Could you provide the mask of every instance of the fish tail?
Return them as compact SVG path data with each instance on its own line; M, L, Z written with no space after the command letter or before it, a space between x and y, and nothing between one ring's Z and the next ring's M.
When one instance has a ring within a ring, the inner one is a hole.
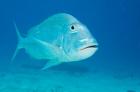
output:
M18 40L18 43L15 51L12 57L11 61L13 61L15 58L17 54L20 49L24 48L23 45L24 39L21 35L15 22L14 23L14 24L17 36Z

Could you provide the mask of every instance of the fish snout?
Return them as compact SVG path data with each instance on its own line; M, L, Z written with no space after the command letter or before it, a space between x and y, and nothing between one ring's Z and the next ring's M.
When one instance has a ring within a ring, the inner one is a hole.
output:
M90 48L98 48L98 44L96 40L87 38L80 40L81 43L84 43L84 46L83 46L79 49L82 50Z

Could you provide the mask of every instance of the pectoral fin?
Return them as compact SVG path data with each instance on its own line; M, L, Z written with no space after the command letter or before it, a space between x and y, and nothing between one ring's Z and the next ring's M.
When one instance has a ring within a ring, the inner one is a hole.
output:
M34 38L34 39L37 43L42 45L44 48L48 48L53 50L58 51L58 48L54 45L41 40Z
M44 41L34 38L34 41L36 42L39 49L39 52L43 52L37 56L40 56L42 59L46 59L47 58L47 59L51 59L51 60L58 57L60 54L61 52L59 48L57 48L55 45L46 42ZM40 55L41 55L41 56Z
M61 62L57 60L51 60L53 61L48 61L46 64L41 70L45 70L51 67L61 64L63 62Z

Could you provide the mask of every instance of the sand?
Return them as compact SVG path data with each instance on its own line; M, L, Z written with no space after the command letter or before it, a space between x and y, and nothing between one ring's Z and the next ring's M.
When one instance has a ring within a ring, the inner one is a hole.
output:
M0 92L140 92L140 79L138 78L133 78L129 77L120 79L118 78L116 78L111 75L104 73L99 72L101 73L95 72L97 73L88 72L83 74L76 72L78 73L72 73L70 74L66 71L46 70L48 71L34 70L24 70L20 71L16 71L0 72Z

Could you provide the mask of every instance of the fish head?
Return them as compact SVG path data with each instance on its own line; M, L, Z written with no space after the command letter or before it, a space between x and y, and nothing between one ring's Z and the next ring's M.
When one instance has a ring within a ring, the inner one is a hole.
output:
M68 27L66 28L67 30L64 37L64 50L65 52L68 56L71 62L72 61L77 61L85 59L91 56L96 52L98 48L98 44L96 40L92 35L87 27L83 24L79 22L74 22L76 23L72 23L66 26Z

